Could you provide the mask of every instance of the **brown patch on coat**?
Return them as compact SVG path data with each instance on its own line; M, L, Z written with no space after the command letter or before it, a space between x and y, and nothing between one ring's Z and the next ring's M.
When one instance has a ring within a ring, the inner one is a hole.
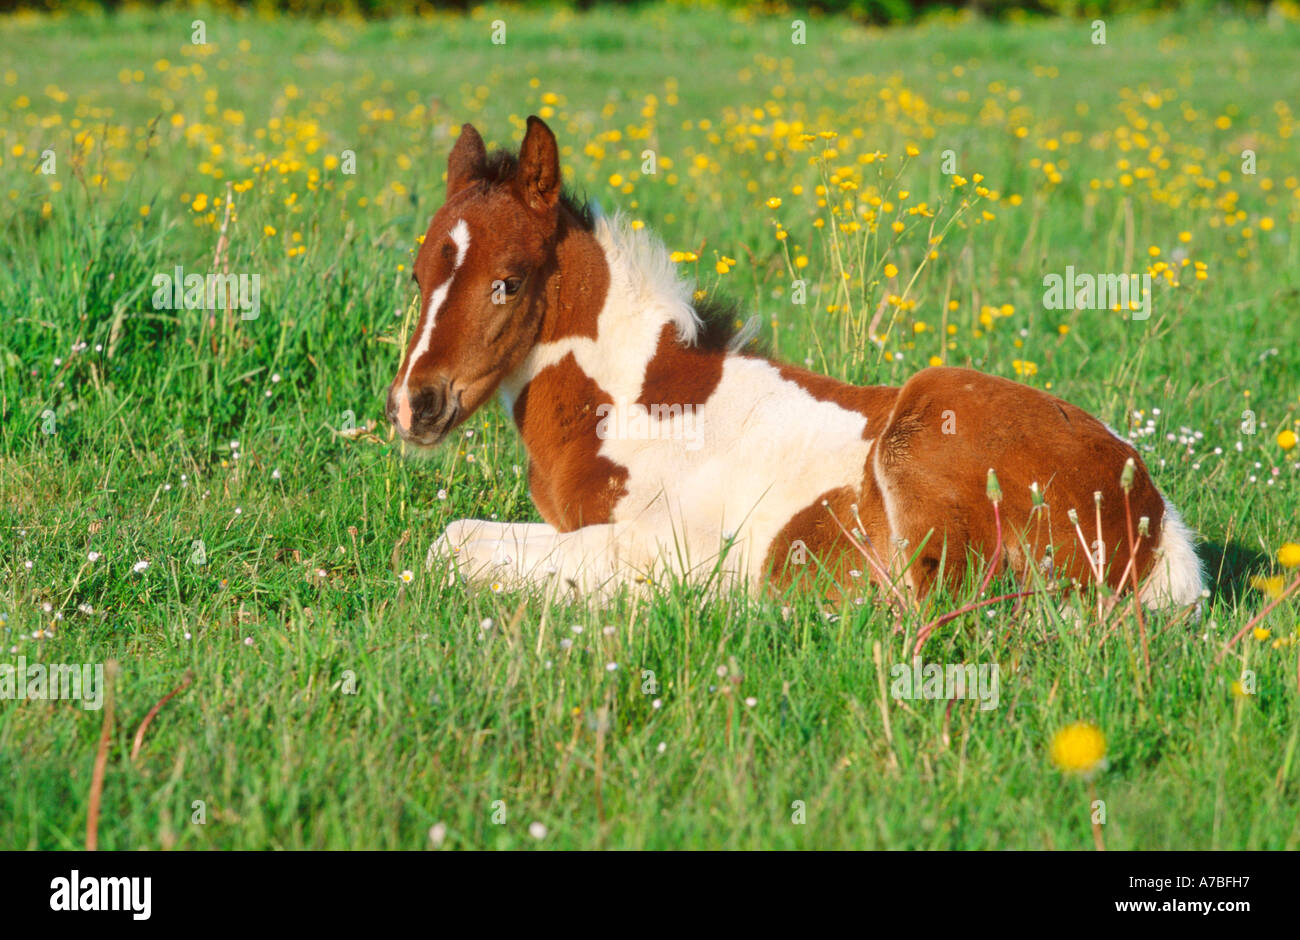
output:
M649 407L655 405L704 405L721 382L725 358L724 352L683 345L678 338L676 327L669 322L662 327L656 352L648 364L637 403Z
M627 469L598 454L601 442L596 434L599 404L612 404L613 399L582 371L571 353L556 364L543 370L526 386L514 404L514 417L530 457L530 488L535 503L546 522L560 531L570 531L588 525L608 523L615 506L626 492Z
M930 535L911 573L917 590L923 594L933 586L942 565L945 579L955 584L980 570L965 563L969 551L986 560L994 550L997 529L986 489L988 468L995 469L1003 495L1000 506L1004 547L1003 564L1025 582L1030 564L1041 565L1049 555L1055 572L1086 584L1095 580L1067 513L1075 508L1089 546L1098 536L1093 491L1102 492L1101 529L1106 561L1105 581L1116 590L1129 559L1124 498L1120 482L1126 459L1133 458L1136 471L1130 497L1134 531L1141 515L1151 518L1151 534L1138 549L1138 581L1149 571L1159 539L1164 504L1137 452L1085 411L1046 393L1009 380L964 369L936 367L920 372L905 384L875 454L873 469L894 497L894 536L906 540L911 553ZM1051 510L1034 513L1030 485L1037 481ZM951 411L956 433L944 434L945 412Z

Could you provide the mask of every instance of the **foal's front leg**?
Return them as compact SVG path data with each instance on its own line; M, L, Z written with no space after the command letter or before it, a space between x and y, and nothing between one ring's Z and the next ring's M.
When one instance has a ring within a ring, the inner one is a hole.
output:
M514 553L508 554L508 550L526 543L530 537L535 541L553 536L558 532L552 527L543 523L509 523L481 520L465 519L450 523L439 538L430 547L426 556L426 570L434 572L440 568L454 576L458 573L470 580L489 580L490 569L507 564Z
M543 584L557 577L583 595L607 592L622 582L634 582L646 575L656 556L656 542L640 529L627 523L595 525L563 533L546 524L506 523L465 520L454 522L430 549L426 566L432 569L441 562L470 582L516 587Z

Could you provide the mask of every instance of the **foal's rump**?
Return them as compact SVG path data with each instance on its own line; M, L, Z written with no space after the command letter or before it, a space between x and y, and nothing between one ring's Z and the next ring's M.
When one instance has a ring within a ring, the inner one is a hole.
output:
M1191 603L1200 590L1200 567L1186 531L1154 485L1136 449L1087 412L1037 389L968 369L932 367L908 380L873 451L871 472L880 491L896 548L909 558L920 550L906 578L922 594L941 578L952 584L981 574L983 565L967 563L969 554L990 559L998 540L998 524L988 492L988 470L994 470L1000 486L1001 563L1023 581L1033 565L1049 580L1066 576L1084 584L1095 582L1099 574L1113 590L1130 584L1130 525L1135 548L1137 581L1158 573L1157 561L1174 557L1178 572L1163 571L1166 590L1144 591L1146 601ZM1135 465L1126 508L1121 480L1128 460ZM1163 532L1166 514L1172 513L1170 532Z

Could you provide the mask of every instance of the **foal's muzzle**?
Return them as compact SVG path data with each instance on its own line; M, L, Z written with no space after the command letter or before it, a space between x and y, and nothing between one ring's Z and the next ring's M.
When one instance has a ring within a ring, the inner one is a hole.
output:
M405 391L396 391L390 387L385 414L404 440L420 446L433 446L440 442L461 416L461 392L452 390L450 380L444 378L432 382L412 391L407 401Z

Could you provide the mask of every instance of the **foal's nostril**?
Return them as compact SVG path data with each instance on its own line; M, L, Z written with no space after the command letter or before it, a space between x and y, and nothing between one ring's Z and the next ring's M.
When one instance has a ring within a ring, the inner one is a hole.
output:
M427 386L418 391L412 399L412 427L423 430L438 421L444 412L446 398L445 391L445 384L439 384Z
M457 392L454 397L450 395L451 384L449 379L441 378L409 390L405 387L389 390L385 411L389 420L405 439L429 444L440 440L450 426L454 423L460 412L460 396Z

